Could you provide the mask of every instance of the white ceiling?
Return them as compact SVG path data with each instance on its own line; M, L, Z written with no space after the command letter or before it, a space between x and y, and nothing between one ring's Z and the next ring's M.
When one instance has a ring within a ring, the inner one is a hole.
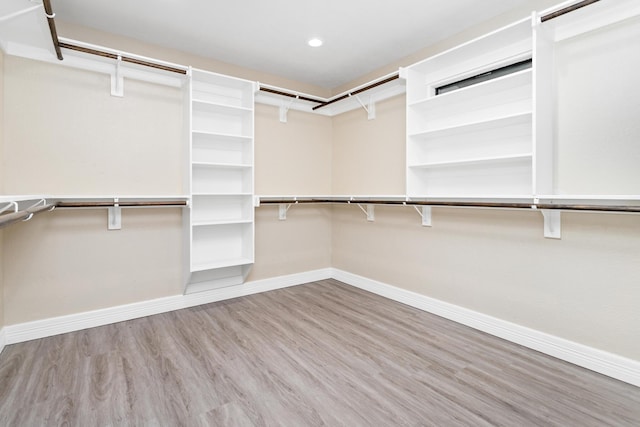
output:
M315 0L237 0L233 1L187 0L53 0L52 5L58 19L223 61L331 89L346 83L476 24L525 4L528 0ZM315 36L324 39L324 46L317 48L307 47L306 40Z

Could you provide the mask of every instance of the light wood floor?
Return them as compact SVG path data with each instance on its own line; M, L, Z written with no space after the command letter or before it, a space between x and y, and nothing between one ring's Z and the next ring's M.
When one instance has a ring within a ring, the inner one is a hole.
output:
M0 426L72 425L76 426L157 425L369 426L424 425L434 426L483 425L526 426L640 426L640 389L577 367L381 297L329 280L9 346L0 354Z

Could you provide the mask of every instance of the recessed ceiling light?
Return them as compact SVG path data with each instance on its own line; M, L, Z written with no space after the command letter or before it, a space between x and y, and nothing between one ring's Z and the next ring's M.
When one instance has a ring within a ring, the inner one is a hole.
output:
M312 47L318 47L322 46L323 42L321 39L317 38L313 38L309 40L308 41L308 45Z

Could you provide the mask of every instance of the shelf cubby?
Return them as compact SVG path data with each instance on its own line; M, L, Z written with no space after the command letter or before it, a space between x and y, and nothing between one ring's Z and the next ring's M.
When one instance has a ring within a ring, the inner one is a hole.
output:
M195 195L192 199L192 223L198 225L207 223L230 222L238 222L251 221L253 218L253 201L251 196L243 195Z
M238 224L231 224L200 226L193 228L191 263L191 271L198 271L251 263L253 258L253 245L248 245L247 241L252 240L253 226L251 223L240 223Z

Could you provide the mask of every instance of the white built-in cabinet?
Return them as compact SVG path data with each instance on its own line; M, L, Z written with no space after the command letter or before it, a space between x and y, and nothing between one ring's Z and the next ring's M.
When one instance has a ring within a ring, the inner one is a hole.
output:
M191 199L189 215L185 215L185 262L186 268L185 293L206 290L243 283L254 260L254 101L255 83L240 79L190 68L189 91L186 121L189 125L188 163L188 186Z
M443 53L424 60L402 71L407 83L407 195L414 198L455 197L528 197L533 191L532 171L534 166L532 126L533 120L533 69L527 69L442 94L436 94L436 88L531 58L532 46L531 19L526 19Z
M537 199L636 200L640 191L640 149L637 143L640 127L639 121L629 119L640 114L640 105L624 93L635 89L640 61L640 2L603 0L546 22L541 22L542 12L402 69L400 75L406 79L407 134L406 139L406 174L407 196L414 199L429 198ZM532 67L437 95L436 88L523 61L532 58Z

